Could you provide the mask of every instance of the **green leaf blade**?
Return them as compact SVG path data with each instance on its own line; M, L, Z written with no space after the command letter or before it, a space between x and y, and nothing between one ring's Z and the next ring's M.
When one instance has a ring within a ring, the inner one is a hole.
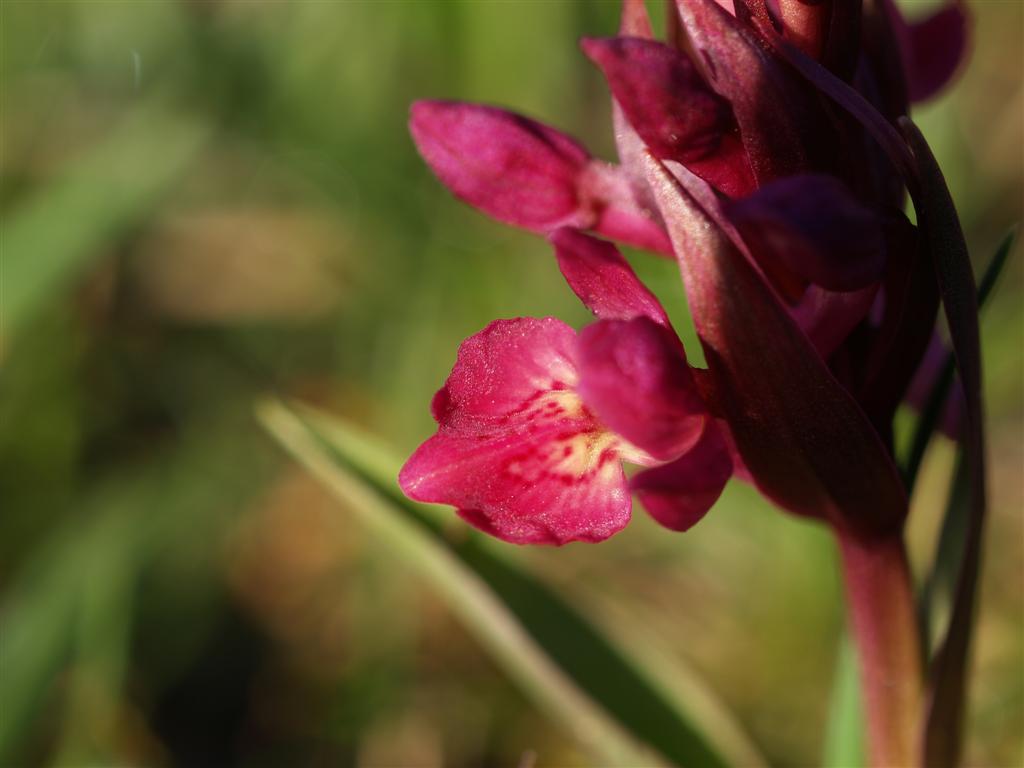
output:
M864 722L856 650L845 629L837 656L824 745L822 764L825 768L860 768L865 765L864 739Z

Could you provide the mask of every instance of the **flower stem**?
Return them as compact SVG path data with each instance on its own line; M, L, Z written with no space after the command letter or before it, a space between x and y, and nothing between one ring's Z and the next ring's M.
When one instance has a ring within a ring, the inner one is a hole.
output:
M912 768L920 764L920 727L922 714L923 688L921 650L909 568L902 534L878 540L864 540L840 531L838 536L852 632L858 651L861 684L866 717L870 765L880 768Z

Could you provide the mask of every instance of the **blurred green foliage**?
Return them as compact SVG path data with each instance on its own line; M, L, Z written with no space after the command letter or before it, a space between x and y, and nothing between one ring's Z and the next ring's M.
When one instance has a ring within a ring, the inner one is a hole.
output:
M496 317L556 315L578 326L588 318L563 284L545 243L487 220L450 199L419 162L404 129L408 103L420 97L464 98L504 104L559 126L611 157L607 97L600 79L574 47L578 36L613 33L618 3L601 1L211 2L180 0L61 2L3 1L0 20L0 765L515 765L530 751L540 767L586 763L578 744L519 692L438 600L271 443L253 418L253 400L272 392L319 403L408 452L432 429L427 402L450 368L458 342ZM831 544L824 531L773 512L747 487L735 486L703 524L684 536L667 535L639 512L629 530L603 545L510 553L576 605L618 607L634 618L624 632L659 639L712 683L775 765L808 765L820 759L842 615ZM970 764L1011 765L1024 761L1024 617L1022 609L1022 308L1021 259L1014 258L984 320L993 500L968 731ZM954 90L916 114L943 163L980 265L1022 210L1022 7L1014 3L977 3L975 57ZM914 565L930 564L953 461L952 447L939 441L924 458L910 532ZM673 265L638 254L632 261L685 329L685 305Z

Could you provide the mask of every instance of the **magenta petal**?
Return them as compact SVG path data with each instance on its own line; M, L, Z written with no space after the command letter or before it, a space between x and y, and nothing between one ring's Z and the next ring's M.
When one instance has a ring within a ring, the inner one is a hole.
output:
M475 431L507 424L510 414L521 414L529 402L546 392L573 390L578 379L575 357L576 331L556 318L520 318L494 321L483 330L463 342L459 349L456 363L443 389L434 397L433 414L444 431Z
M577 193L581 202L581 210L589 211L587 227L606 237L667 256L672 256L672 247L645 180L642 187L638 184L639 180L628 167L610 165L594 159L578 178Z
M667 328L671 325L662 305L638 278L626 260L613 244L586 235L576 230L564 228L555 232L550 238L555 247L560 270L572 289L588 309L601 319L627 319L644 316Z
M579 333L578 358L580 377L578 388L584 402L601 423L658 460L667 461L676 458L692 446L702 431L707 412L677 339L671 331L644 316L628 321L601 321L585 328Z
M809 174L777 180L761 188L754 194L731 205L727 212L755 258L770 277L781 271L833 291L850 291L862 288L881 280L885 267L885 241L879 218L855 199L846 186L835 177L817 174Z
M498 108L466 103L439 101L418 101L411 108L410 130L420 153L440 180L458 197L503 222L541 233L565 225L590 226L593 214L582 207L577 192L577 178L591 159L587 151L571 138L543 124Z
M893 21L896 34L900 44L900 51L911 101L918 102L929 99L941 90L955 75L965 57L968 43L968 29L969 21L963 1L954 0L921 21L906 22L896 7L892 7Z
M585 38L580 45L588 57L597 64L605 75L612 93L638 134L656 156L681 162L704 158L715 151L723 134L731 129L731 116L728 104L705 84L693 63L681 53L659 42L631 37L613 38Z
M594 230L632 245L670 255L671 245L645 187L639 189L622 170L592 159L584 148L569 137L536 121L494 107L456 102L419 101L411 109L410 130L420 152L436 175L456 196L501 221L544 235L562 226Z
M634 247L650 251L665 256L672 256L671 243L659 218L649 210L641 208L635 204L626 207L610 204L599 210L596 221L592 227L593 231L601 235Z
M454 435L441 432L422 444L404 466L398 480L404 492L414 500L455 506L468 523L503 540L519 544L562 544L572 541L602 541L623 528L630 519L631 501L626 479L615 452L603 444L592 424L578 423L529 432L525 426L519 431L496 435Z
M399 481L404 492L414 500L454 505L468 522L509 542L561 544L572 540L595 541L606 538L627 524L632 504L619 460L620 440L601 426L576 395L575 331L554 318L496 321L461 345L453 371L431 405L440 430L414 453L400 472ZM631 457L638 453L629 446Z
M677 173L678 181L657 161L651 160L651 181L678 252L689 304L714 384L717 405L728 422L744 462L762 492L793 513L826 518L861 535L889 534L901 525L906 513L907 500L899 475L876 432L852 396L842 387L755 270L721 224L723 216L712 190L695 176Z
M649 514L659 523L670 530L685 531L700 521L720 496L733 471L733 467L726 441L713 419L709 418L697 443L681 457L671 463L637 473L631 480L630 487Z

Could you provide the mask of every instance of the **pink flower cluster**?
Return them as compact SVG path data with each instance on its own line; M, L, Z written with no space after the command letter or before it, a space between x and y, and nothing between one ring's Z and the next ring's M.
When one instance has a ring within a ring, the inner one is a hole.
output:
M567 283L598 320L578 332L554 318L498 320L462 344L452 373L431 404L439 430L412 455L400 474L401 487L412 499L453 505L469 524L512 543L559 543L603 540L628 524L633 493L659 524L684 531L703 518L733 474L748 480L782 508L860 532L884 532L902 523L907 498L892 458L891 419L933 342L938 296L922 240L902 212L904 182L864 125L839 106L851 91L889 122L908 111L909 101L930 97L954 74L966 46L967 17L956 0L921 23L907 24L889 0L734 0L671 0L667 42L654 41L643 0L624 0L620 37L583 40L582 51L602 70L611 91L619 165L606 164L558 130L495 107L429 100L412 105L410 128L418 149L438 178L457 196L496 219L548 237ZM609 239L677 260L708 368L693 368L663 308ZM622 461L646 468L627 478Z

